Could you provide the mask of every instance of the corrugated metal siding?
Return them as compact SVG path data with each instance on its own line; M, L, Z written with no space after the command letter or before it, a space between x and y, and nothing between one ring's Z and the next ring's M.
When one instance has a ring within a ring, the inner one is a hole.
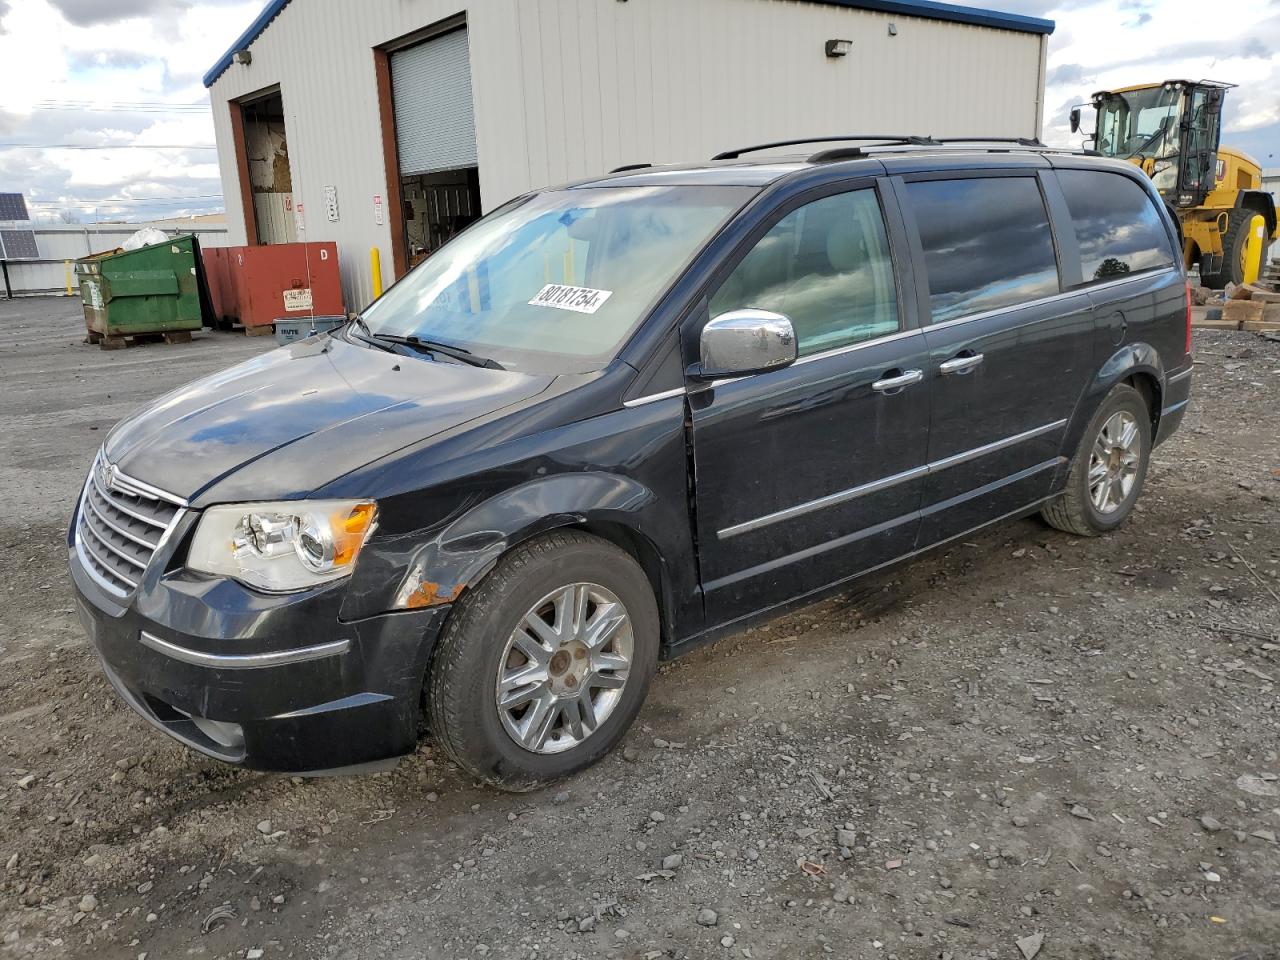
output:
M391 57L391 71L400 167L403 175L422 174L476 165L477 156L470 67L468 61L467 31L462 29L394 53Z
M145 224L86 224L86 225L34 226L40 259L29 261L9 261L8 268L14 295L61 294L65 292L67 273L66 261L117 248ZM176 227L167 225L162 228L170 237L190 233L198 238L202 247L228 246L227 229L222 226L206 226ZM74 296L80 295L73 280Z
M627 162L697 160L731 146L797 136L881 130L949 135L1029 136L1037 134L1042 40L1037 35L789 0L481 0L466 6L480 183L486 210L530 188L588 175ZM386 209L382 226L374 223L372 197L386 195L372 49L457 14L459 0L299 0L287 6L254 44L252 65L232 65L211 88L224 186L233 238L243 235L227 101L280 83L284 102L295 193L306 207L306 239L338 240L349 305L358 308L370 299L369 247L380 246L384 273L390 269L390 227L399 212ZM319 215L326 183L337 187L343 220L330 224ZM849 57L825 58L822 44L831 37L854 41Z

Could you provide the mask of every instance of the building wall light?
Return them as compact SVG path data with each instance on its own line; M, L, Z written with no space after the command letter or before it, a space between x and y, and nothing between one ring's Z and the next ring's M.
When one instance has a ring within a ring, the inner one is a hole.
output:
M842 39L828 39L825 44L825 52L827 57L832 58L844 57L850 52L852 44L852 40Z

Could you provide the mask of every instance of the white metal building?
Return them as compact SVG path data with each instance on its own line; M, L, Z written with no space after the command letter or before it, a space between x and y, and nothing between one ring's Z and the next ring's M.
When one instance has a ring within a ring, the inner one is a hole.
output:
M1052 21L921 0L288 0L274 0L204 78L211 95L231 243L337 240L349 308L360 308L371 299L370 248L378 248L387 283L473 218L529 188L600 173L623 164L699 160L736 146L794 137L867 132L1034 137L1041 129L1047 35Z
M1261 188L1272 195L1277 206L1280 207L1280 168L1266 168L1261 171Z

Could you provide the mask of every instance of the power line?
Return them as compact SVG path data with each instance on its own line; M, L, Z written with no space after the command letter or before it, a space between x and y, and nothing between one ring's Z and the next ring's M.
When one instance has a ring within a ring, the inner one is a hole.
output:
M122 112L188 114L208 114L211 108L207 105L197 104L166 104L158 102L119 102L101 103L90 101L80 101L66 100L62 101L46 100L34 104L33 109L44 110L99 112Z
M208 112L212 107L206 103L178 103L159 101L97 101L81 99L46 99L35 102L31 106L14 104L0 104L0 109L19 111L30 109L115 111L197 112L201 113Z
M95 150L145 149L216 150L216 145L145 144L90 145L84 144L42 144L20 143L0 143L0 149L50 149Z
M35 105L32 110L68 112L87 112L92 113L113 112L143 114L170 115L204 115L210 112L208 108L191 109L89 105L78 106L74 105Z
M64 198L56 200L27 200L28 205L60 206L82 204L123 203L158 203L181 202L192 200L224 199L222 194L215 195L202 195L167 197L68 198Z

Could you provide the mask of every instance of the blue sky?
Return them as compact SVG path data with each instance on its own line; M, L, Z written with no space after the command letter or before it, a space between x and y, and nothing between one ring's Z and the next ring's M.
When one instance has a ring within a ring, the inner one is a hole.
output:
M212 126L201 76L256 15L264 0L0 0L0 144L36 144L32 149L0 148L0 191L23 191L45 218L137 219L222 209ZM1097 89L1178 77L1219 79L1240 85L1227 96L1225 143L1244 149L1268 167L1280 167L1280 0L1095 0L998 0L977 4L1056 20L1057 29L1049 41L1044 138L1054 144L1080 143L1067 129L1067 111ZM70 150L53 144L112 146L111 150Z

